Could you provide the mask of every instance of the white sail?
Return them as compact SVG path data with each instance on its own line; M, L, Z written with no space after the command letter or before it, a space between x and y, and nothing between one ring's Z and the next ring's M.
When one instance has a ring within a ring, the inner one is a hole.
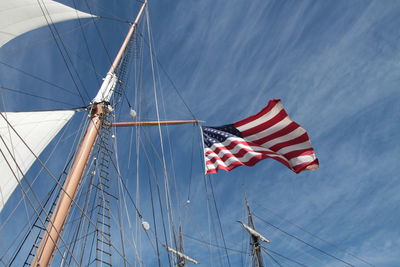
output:
M16 177L19 181L35 161L35 156L38 156L57 134L73 115L76 111L68 110L61 111L18 112L2 112L0 118L0 168L1 172L0 179L0 212L3 207L18 184Z
M78 11L72 8L51 0L0 0L0 48L6 43L14 38L27 32L41 27L47 25L47 23L54 23L69 20L80 18L87 18L93 15Z

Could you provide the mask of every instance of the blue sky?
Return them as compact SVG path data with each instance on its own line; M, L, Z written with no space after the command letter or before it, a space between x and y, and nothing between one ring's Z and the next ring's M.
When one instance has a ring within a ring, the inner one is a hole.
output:
M245 220L243 202L245 193L256 215L356 266L368 266L359 260L315 238L280 218L284 218L376 266L398 266L400 259L399 202L400 179L397 168L400 148L399 144L400 94L398 87L400 68L400 31L400 1L255 1L233 0L228 1L184 0L178 1L150 1L149 9L155 50L159 59L194 114L208 125L221 125L234 122L253 114L265 106L269 99L280 98L291 117L307 129L320 162L319 170L296 175L277 162L265 160L252 167L240 167L229 173L223 172L210 176L227 246L242 251L247 249L247 237L235 220ZM196 143L192 178L188 179L190 151L193 133L197 136L195 142L199 142L196 129L191 126L169 127L172 142L178 147L174 151L180 202L175 204L186 216L183 222L185 234L204 240L209 235L208 212L215 213L215 209L207 210L201 164ZM36 31L36 36L27 34L0 49L0 60L67 88L75 88L56 48L49 42L36 42L50 37L46 29ZM256 219L256 228L272 241L268 247L309 266L343 266L343 263L315 251ZM66 23L58 25L73 56L74 65L80 70L89 98L94 96L98 86L79 32L69 30L77 24ZM3 86L37 92L40 88L42 95L74 104L62 108L84 105L78 96L64 94L1 65L1 82ZM190 114L165 76L161 74L162 88L166 111L161 117L173 119L191 119ZM123 8L122 3L89 0L95 14L131 20L138 6L126 1L132 8ZM57 108L59 104L28 98L16 98L8 92L2 91L0 96L7 102L1 109L11 111L48 108ZM227 260L222 251L210 256L206 247L186 238L186 252L208 266L227 266ZM99 23L108 50L113 56L126 30L126 25L101 18ZM98 74L103 77L109 67L104 50L91 24L84 27L93 47L92 52ZM232 252L229 259L232 266L242 266L242 256ZM144 214L150 216L148 197L144 192L142 202ZM143 117L155 118L154 109L143 110ZM191 186L190 204L185 206L189 179ZM282 258L276 257L285 266L293 266ZM151 81L146 81L144 87L152 90ZM122 131L120 141L131 133ZM216 214L212 214L211 221L217 223ZM148 266L156 266L156 262L149 261ZM37 45L25 47L28 41ZM221 242L214 238L205 241ZM273 264L266 254L265 260ZM84 4L79 9L87 10Z

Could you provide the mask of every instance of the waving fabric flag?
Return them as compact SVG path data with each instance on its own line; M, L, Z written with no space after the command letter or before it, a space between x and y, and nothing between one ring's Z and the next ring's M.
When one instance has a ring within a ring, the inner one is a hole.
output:
M229 171L241 165L252 166L262 159L269 158L275 159L285 165L296 173L306 170L317 169L319 165L307 133L302 127L291 119L284 109L279 99L269 100L268 105L258 113L245 119L232 124L216 127L202 126L206 169L206 174L216 173L220 169Z

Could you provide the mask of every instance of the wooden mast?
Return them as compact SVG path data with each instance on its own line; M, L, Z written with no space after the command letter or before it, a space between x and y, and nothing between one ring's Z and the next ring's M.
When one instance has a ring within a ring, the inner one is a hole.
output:
M252 247L253 265L255 267L264 267L264 264L263 259L261 253L261 247L259 238L254 235L250 235L250 243ZM250 209L250 208L248 204L247 197L245 200L248 213L248 225L253 229L255 229L255 227Z
M57 243L60 238L60 234L63 229L65 223L72 204L80 183L93 147L97 139L100 127L102 125L104 116L109 111L106 107L111 96L117 80L116 78L115 71L120 62L131 39L137 27L137 25L147 4L146 0L142 5L134 22L131 26L127 35L96 97L93 102L90 121L88 127L79 147L79 149L75 156L71 169L66 179L54 212L46 228L46 231L37 251L31 266L34 267L40 267L49 266L54 253L57 247Z

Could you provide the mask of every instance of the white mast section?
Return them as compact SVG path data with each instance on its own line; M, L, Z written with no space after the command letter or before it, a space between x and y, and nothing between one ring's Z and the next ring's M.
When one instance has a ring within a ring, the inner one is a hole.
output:
M7 201L17 186L18 183L16 179L21 180L32 165L36 159L35 155L38 156L46 147L63 127L71 118L75 112L71 110L64 110L62 111L49 111L27 112L2 112L0 118L0 168L1 172L0 179L0 212ZM30 148L35 153L31 154Z
M134 33L147 3L147 1L145 1L138 14L128 33L126 38L123 43L114 61L102 83L101 87L96 96L92 101L94 104L103 102L108 103L109 102L114 91L116 85L118 81L118 78L115 72L118 65L125 52L125 50L129 43Z
M186 255L181 252L174 250L176 249L171 248L168 246L163 245L167 250L190 262L195 264L199 264L199 262L190 257Z
M240 221L236 221L239 222L242 226L246 231L247 231L253 236L259 239L264 242L269 243L270 241L263 236L252 228Z
M49 23L55 23L74 19L95 17L93 15L76 10L72 8L51 0L0 0L0 48L2 46L11 40L29 31L45 26Z

